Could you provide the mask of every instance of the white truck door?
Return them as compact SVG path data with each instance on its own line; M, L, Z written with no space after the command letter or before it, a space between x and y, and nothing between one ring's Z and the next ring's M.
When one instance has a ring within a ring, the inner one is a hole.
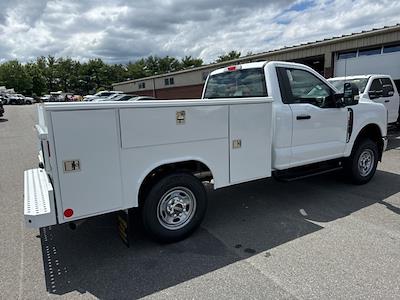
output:
M278 74L283 102L289 105L292 111L293 124L292 143L292 157L290 165L292 167L337 158L343 156L346 142L347 124L348 111L347 108L337 108L332 97L334 91L319 78L308 70L299 68L279 67Z
M392 81L390 78L384 77L386 78L381 78L383 92L383 96L384 104L388 111L388 123L392 123L396 122L398 118L399 108L399 96L397 92L395 92L394 86Z
M111 109L56 111L50 113L55 143L58 177L61 199L58 200L62 207L57 207L59 214L59 221L64 222L87 216L95 215L119 209L122 204L122 196L120 162L120 149L119 132L117 126L117 111ZM73 212L72 216L68 217L63 216L68 209Z
M383 78L375 78L371 83L368 89L368 93L369 99L377 103L383 104L386 108L388 112L388 123L393 123L397 121L398 111L399 110L398 105L398 101L394 93L394 89L390 79L381 77Z

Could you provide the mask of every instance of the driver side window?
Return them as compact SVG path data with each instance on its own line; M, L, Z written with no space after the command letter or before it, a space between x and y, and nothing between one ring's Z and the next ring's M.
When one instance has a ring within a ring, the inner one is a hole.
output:
M325 107L333 107L334 105L332 98L332 92L331 88L310 72L304 70L298 69L285 69L285 76L288 82L290 103L308 103L322 108Z

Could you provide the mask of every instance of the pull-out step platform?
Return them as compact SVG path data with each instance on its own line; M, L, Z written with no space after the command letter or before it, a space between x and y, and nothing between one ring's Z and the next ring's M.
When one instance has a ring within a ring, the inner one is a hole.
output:
M45 170L38 168L24 171L24 214L26 225L27 227L38 228L56 224L57 222L55 209L53 188Z

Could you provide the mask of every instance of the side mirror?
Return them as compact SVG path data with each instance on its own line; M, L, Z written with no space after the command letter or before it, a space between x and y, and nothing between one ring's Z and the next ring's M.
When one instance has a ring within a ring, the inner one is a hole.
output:
M344 85L343 102L343 106L348 106L357 105L359 101L359 90L357 86L355 84L351 83L345 83Z
M393 88L389 85L384 85L383 87L383 91L382 96L385 97L390 97L394 95L394 93Z

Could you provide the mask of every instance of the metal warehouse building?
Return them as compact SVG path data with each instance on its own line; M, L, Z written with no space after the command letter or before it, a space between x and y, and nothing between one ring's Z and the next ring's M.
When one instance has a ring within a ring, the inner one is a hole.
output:
M196 68L139 79L122 82L113 84L114 90L118 90L131 94L154 96L161 99L172 99L199 98L205 81L209 73L214 70L228 65L263 60L275 60L299 62L310 66L327 78L333 77L366 74L391 74L400 90L400 24L396 25L322 40L252 55L227 62L211 64Z

